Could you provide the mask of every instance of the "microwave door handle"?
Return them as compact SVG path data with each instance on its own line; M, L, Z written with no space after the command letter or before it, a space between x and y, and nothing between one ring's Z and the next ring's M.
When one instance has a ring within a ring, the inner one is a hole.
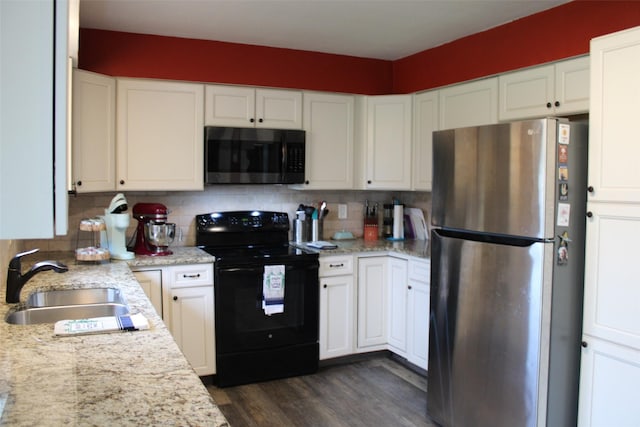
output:
M284 180L285 175L287 171L286 166L287 168L288 160L288 146L286 142L287 141L282 141L282 161L280 175L281 173L281 180Z

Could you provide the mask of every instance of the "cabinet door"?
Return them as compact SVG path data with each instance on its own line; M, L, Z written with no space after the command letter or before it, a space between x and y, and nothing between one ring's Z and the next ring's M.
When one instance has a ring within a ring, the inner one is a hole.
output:
M438 115L439 111L438 104L439 91L432 91L421 93L414 96L414 107L413 112L414 118L413 153L412 176L412 190L432 191L432 132L438 130Z
M554 111L556 115L583 113L589 111L590 87L590 60L589 56L586 56L559 62L555 64L555 99L558 103Z
M304 93L303 126L306 133L306 147L305 184L296 188L313 189L353 189L354 172L353 167L354 157L354 96L316 93Z
M589 197L590 200L607 201L640 202L640 175L637 170L640 156L640 144L636 143L638 114L640 110L640 36L640 27L591 40L591 82L589 160L589 185L594 188Z
M1 43L0 58L0 239L54 238L54 234L67 234L67 185L66 178L68 81L67 76L67 49L64 44L67 39L67 2L43 1L13 2L0 1L0 39Z
M117 189L122 191L143 190L203 190L203 86L198 84L128 79L118 79L117 84Z
M214 312L214 293L213 286L202 286L200 287L188 287L171 289L169 305L168 325L175 340L185 356L199 376L215 374Z
M388 318L389 322L388 331L388 337L387 341L394 351L402 356L406 356L407 342L407 310L408 306L407 302L408 294L407 261L402 259L388 257Z
M463 127L497 123L498 119L498 78L488 78L477 81L457 85L442 89L439 92L440 121L439 126L441 130Z
M578 427L636 427L640 418L640 407L638 403L638 384L640 384L640 351L585 336L584 341L586 346L582 350L578 420Z
M583 333L621 344L640 350L640 289L636 278L640 277L640 266L637 247L640 240L640 205L589 203L588 207L591 217L587 219L585 265L585 284Z
M428 367L429 336L430 291L429 284L411 279L409 279L409 284L407 320L407 360L412 363L426 371Z
M115 174L116 168L115 164L116 80L111 77L76 69L73 72L73 93L72 148L73 166L72 171L73 183L77 192L81 193L88 192L111 191L115 190L116 186Z
M352 354L354 350L353 332L354 328L354 280L352 275L325 277L320 279L320 323L319 330L320 360Z
M142 271L134 271L133 273L142 288L154 307L159 316L163 317L162 300L162 270L144 270Z
M411 183L411 137L412 103L411 95L385 95L385 96L368 97L367 116L367 152L366 157L367 189L393 189L397 190L410 189Z
M256 127L286 129L302 129L302 93L298 91L294 91L270 89L256 89L256 103L255 107Z
M359 349L377 346L383 347L387 342L387 266L386 257L359 258L358 263L358 317L357 332L358 336L357 345Z
M498 77L500 94L499 111L499 120L503 121L535 117L542 117L553 113L555 94L554 80L555 76L555 70L553 65L548 65L502 75Z
M219 85L207 85L205 97L205 126L254 127L255 121L255 88L239 87Z

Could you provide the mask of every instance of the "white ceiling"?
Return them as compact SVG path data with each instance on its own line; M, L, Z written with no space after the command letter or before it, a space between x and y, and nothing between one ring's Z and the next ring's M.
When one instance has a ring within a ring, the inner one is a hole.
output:
M249 0L80 0L80 27L231 42L329 53L388 60L395 60L568 2L567 0Z

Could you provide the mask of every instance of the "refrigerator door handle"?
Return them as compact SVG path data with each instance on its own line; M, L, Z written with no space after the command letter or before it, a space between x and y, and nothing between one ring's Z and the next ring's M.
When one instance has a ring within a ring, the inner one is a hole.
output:
M546 238L542 239L518 236L489 234L476 232L440 228L442 229L435 229L432 231L440 236L480 242L522 247L526 247L536 243L553 243L555 238Z

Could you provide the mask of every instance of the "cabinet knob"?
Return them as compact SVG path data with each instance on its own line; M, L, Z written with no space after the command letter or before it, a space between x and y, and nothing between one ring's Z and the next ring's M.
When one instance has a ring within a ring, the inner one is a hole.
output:
M250 123L254 123L255 121L255 119L253 118L251 118L249 119Z
M551 102L548 102L546 105L547 108L551 108L552 106Z
M257 121L259 121L259 123L263 123L264 120L261 118Z
M305 180L305 184L308 185L310 183L309 180Z
M592 186L588 186L587 191L590 193L594 193L594 187Z
M408 289L411 290L412 288L411 284L410 286L409 284Z
M173 296L173 300L176 301L178 300L178 297L177 296Z
M80 180L78 180L76 184L77 186L81 186L82 185L82 181Z
M581 344L581 345L583 348L587 348L588 347L588 343L586 341L582 341Z
M324 288L326 289L328 287L327 284L324 284L323 287Z
M586 216L589 218L592 218L593 214L591 211L587 211L589 212L586 212Z
M554 105L555 107L559 107L560 106L560 102L559 101L555 101Z
M367 184L371 184L372 182L373 181L369 180L368 179Z
M121 180L119 181L120 185L124 185L125 183L125 181L123 180Z

